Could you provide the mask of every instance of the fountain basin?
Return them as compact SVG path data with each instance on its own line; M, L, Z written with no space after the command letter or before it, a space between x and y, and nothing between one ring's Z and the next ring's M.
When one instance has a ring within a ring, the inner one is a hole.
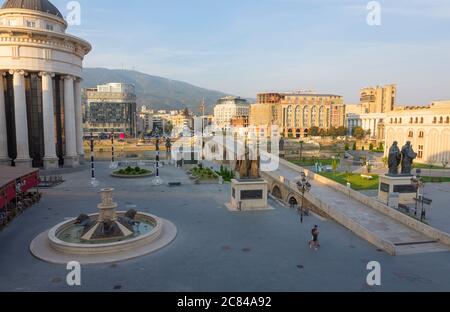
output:
M30 246L30 252L37 258L46 262L57 264L66 264L72 261L76 261L83 265L94 264L114 263L141 257L159 250L170 244L177 237L177 228L172 222L149 214L139 213L136 217L137 220L146 220L150 223L155 222L155 227L149 232L141 236L127 239L117 242L98 244L91 244L87 243L79 244L65 242L58 237L58 234L69 226L73 226L75 219L68 220L41 234L33 240ZM119 216L124 214L124 212L117 212ZM94 214L93 217L99 216Z
M169 221L150 214L139 212L132 209L126 212L116 212L117 205L113 200L113 188L105 188L100 191L102 202L97 206L99 213L88 215L82 214L78 217L62 222L46 232L42 233L31 242L30 249L31 253L37 258L51 263L64 264L74 261L84 264L92 264L116 262L143 256L164 247L172 242L178 233L175 225Z
M60 223L49 231L48 236L51 247L56 251L68 254L79 255L90 254L88 255L111 253L135 249L153 242L160 237L162 230L162 222L160 218L149 214L139 213L136 217L136 221L146 222L154 227L149 233L132 238L126 238L116 242L94 243L70 243L62 240L58 235L62 232L75 224L76 219L74 219ZM126 212L117 212L117 216L123 216ZM99 216L97 213L89 216L94 219Z

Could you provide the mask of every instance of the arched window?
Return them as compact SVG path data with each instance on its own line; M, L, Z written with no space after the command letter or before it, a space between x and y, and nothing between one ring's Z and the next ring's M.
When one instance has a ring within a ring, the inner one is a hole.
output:
M323 106L321 106L319 110L319 127L321 128L325 128L325 110Z
M442 124L444 121L443 117L440 117L440 123Z
M414 132L412 131L410 131L408 137L410 138L414 138Z
M292 106L288 106L287 111L286 125L287 127L291 127L292 126L293 116L293 110Z
M416 116L415 123L419 123L419 118L417 117Z
M424 122L424 118L422 116L421 118L421 124L425 123Z
M295 127L297 128L301 127L301 108L300 106L296 106L295 113Z
M317 108L315 107L313 107L311 111L311 127L317 126L316 123L317 112Z
M450 117L447 117L446 119L446 123L449 124L450 122Z
M309 126L309 107L305 106L307 107L304 107L303 112L303 126L304 128L308 128Z
M419 133L419 138L424 138L424 133L425 132L421 131Z

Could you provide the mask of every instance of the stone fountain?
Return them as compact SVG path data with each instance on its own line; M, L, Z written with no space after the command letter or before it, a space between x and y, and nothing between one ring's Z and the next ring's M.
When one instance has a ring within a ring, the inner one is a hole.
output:
M157 250L167 245L175 239L177 232L175 225L167 220L131 209L126 212L117 211L118 206L113 200L113 188L105 188L100 191L101 203L97 206L98 213L89 215L83 214L76 218L60 223L50 230L39 235L31 244L30 249L34 256L48 262L62 264L66 264L71 261L77 261L83 264L89 264L115 262L139 257Z
M96 220L92 221L90 217L85 215L80 215L76 223L85 227L81 237L81 241L92 242L113 239L126 238L131 236L135 233L133 226L136 213L135 211L131 210L126 213L124 217L118 218L116 212L118 206L115 202L114 204L112 195L113 189L102 189L100 192L102 201L98 206L99 214Z

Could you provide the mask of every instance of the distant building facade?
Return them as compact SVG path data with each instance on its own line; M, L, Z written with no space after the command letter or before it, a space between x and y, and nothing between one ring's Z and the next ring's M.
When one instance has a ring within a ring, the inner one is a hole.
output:
M435 102L428 106L420 107L399 107L393 111L387 114L384 122L386 137L385 141L386 147L386 157L388 152L388 148L396 141L401 145L405 144L407 141L411 141L414 148L418 155L416 162L426 164L442 165L443 162L450 162L450 101L443 101Z
M270 93L258 94L257 99L257 103L251 106L251 110L249 124L252 126L263 129L270 135L270 129L272 125L278 126L284 137L299 138L309 136L309 132L312 127L316 127L320 129L326 130L345 126L345 107L343 97L338 95L326 94L319 94L303 92L291 93Z
M383 113L389 113L395 109L397 94L397 87L394 83L390 85L380 86L363 88L360 93L360 104L362 107L362 114Z
M239 97L228 96L218 100L216 105L214 109L214 122L217 127L222 128L226 128L231 126L231 122L234 118L245 117L249 118L250 107L247 100Z
M154 125L153 121L153 117L154 111L150 109L148 109L145 105L141 107L141 109L138 114L137 123L137 131L139 135L149 133L154 130L153 129L153 125Z
M380 141L384 140L384 123L386 115L396 109L397 87L394 83L390 85L380 86L363 88L360 92L360 105L355 105L347 106L346 121L350 136L353 132L354 128L359 127L368 132L371 138Z
M120 83L109 83L104 85L100 85L93 89L86 89L86 96L87 100L86 107L86 121L84 127L85 135L89 135L91 131L95 134L116 132L114 133L124 133L130 136L135 136L137 131L136 122L136 99L135 88L133 85Z

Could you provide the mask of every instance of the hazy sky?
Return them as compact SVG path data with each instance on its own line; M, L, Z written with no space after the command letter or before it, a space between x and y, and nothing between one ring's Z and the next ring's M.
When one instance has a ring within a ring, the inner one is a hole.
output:
M381 0L381 26L368 26L366 19L369 12L366 7L369 1L353 0L163 0L81 0L81 25L69 27L69 32L90 41L94 50L86 57L85 66L134 69L150 74L184 81L200 86L246 97L256 97L256 93L266 91L312 90L343 95L348 103L357 103L360 87L391 83L398 83L400 104L426 104L434 100L450 99L450 0ZM63 14L67 13L65 0L52 0Z

